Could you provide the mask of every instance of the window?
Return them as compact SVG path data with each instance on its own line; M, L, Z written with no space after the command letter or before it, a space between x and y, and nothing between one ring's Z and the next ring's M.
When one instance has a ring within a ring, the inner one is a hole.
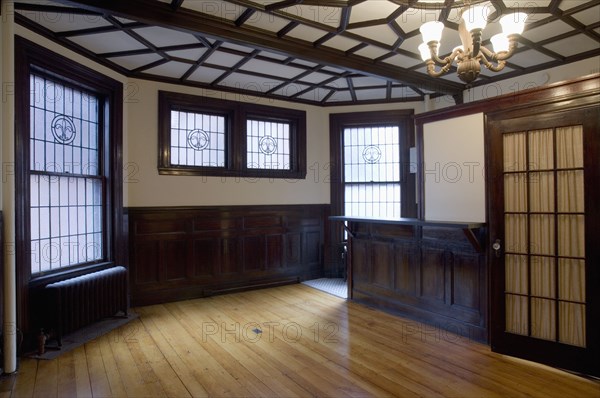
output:
M344 214L348 216L375 218L399 218L401 213L400 156L399 129L397 125L393 126L348 127L343 129L344 155L344 195L345 201Z
M15 183L16 187L16 216L18 283L22 287L48 283L118 264L126 264L122 243L123 212L122 207L122 84L84 67L21 38L15 38L16 86L16 163Z
M330 118L332 171L333 181L331 185L332 209L333 214L360 217L384 219L416 216L415 189L415 175L410 173L409 148L414 145L412 111L386 111L378 112L343 114L332 114Z
M243 103L161 91L159 95L159 174L179 175L230 176L280 178L306 178L306 112L275 107Z
M101 172L99 127L100 121L99 96L66 85L55 79L48 78L38 73L31 73L30 78L30 102L29 106L30 122L30 193L31 274L35 275L76 265L101 261L105 258L104 235L104 208L103 203L105 179Z

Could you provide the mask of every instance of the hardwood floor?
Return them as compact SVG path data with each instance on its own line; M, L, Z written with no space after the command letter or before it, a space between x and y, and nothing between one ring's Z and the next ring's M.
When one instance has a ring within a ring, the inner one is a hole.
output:
M140 318L52 361L21 359L18 375L0 380L0 397L83 397L216 396L249 396L272 397L319 396L346 397L350 396L453 397L517 397L528 396L551 397L600 397L600 383L547 367L492 353L487 346L433 327L383 313L327 294L297 283L289 286L137 308Z

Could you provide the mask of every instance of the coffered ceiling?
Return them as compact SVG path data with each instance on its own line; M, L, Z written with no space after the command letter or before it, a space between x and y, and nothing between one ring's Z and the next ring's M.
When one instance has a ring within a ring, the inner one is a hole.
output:
M600 0L292 0L222 0L32 1L15 1L16 19L18 23L127 76L175 83L321 105L422 101L425 96L455 95L457 99L465 88L453 69L441 78L430 77L416 47L422 42L419 28L423 22L438 20L446 26L439 53L444 56L460 43L458 34L459 10L463 3L483 3L491 6L490 23L483 33L483 45L489 45L489 38L501 30L497 21L502 14L520 10L528 14L525 30L519 40L519 47L503 71L495 73L484 68L473 86L480 85L589 58L597 58L600 68Z

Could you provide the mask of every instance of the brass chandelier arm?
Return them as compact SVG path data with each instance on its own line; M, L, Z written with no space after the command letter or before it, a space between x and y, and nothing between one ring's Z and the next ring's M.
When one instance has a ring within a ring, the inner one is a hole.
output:
M482 64L483 63L486 68L494 72L498 72L502 70L503 70L506 65L506 61L504 60L498 60L494 58L496 54L486 49L485 50L487 51L481 51L480 56L479 54L478 58ZM486 52L491 55L492 60L496 60L497 61L497 65L495 65L487 59L486 55L483 54ZM484 49L482 46L482 50Z
M438 71L435 70L436 63L431 59L427 61L426 60L427 66L427 71L430 76L435 77L439 77L447 73L450 69L452 65L452 61L447 63Z

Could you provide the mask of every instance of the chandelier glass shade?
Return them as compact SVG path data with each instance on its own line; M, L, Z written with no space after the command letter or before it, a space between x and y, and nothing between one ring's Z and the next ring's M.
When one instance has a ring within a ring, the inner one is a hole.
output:
M527 14L519 12L502 16L499 21L502 27L502 33L495 35L490 38L493 47L492 51L481 45L482 30L486 28L490 6L479 5L469 6L463 9L459 26L459 34L463 45L455 47L450 55L440 58L438 53L444 27L442 22L434 21L423 24L420 29L423 42L418 48L422 59L426 62L428 74L434 77L439 77L449 72L456 59L458 77L468 85L477 78L480 72L480 63L491 71L498 72L505 68L507 58L512 56L517 46L518 36L524 31L524 25ZM441 68L436 70L436 64Z

